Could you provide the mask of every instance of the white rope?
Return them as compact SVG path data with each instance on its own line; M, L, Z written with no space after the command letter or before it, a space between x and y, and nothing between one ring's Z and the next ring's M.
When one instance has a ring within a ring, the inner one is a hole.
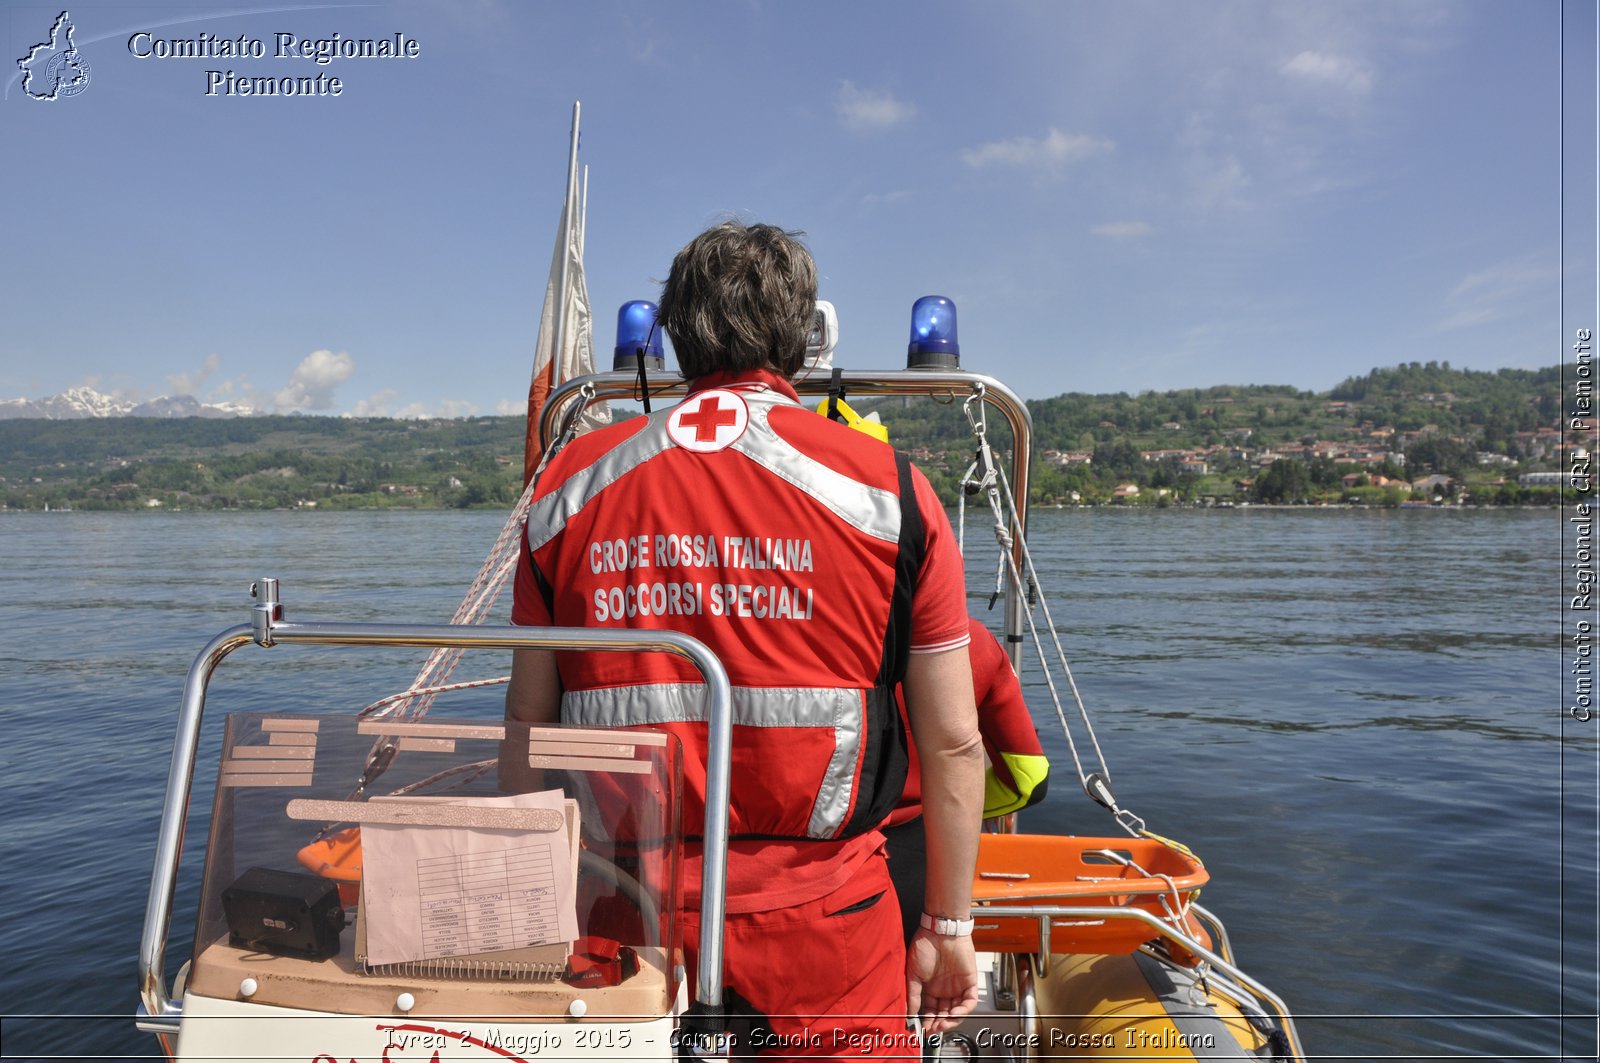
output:
M481 624L513 573L519 557L526 515L542 472L554 455L566 446L577 433L584 412L596 393L591 383L581 386L578 400L570 404L557 438L541 457L541 461L512 510L469 589L451 619L451 624ZM438 693L506 683L508 676L452 684L447 681L466 651L460 648L435 648L405 692L380 699L360 711L359 717L417 720L427 713ZM399 748L393 736L379 736L370 750L361 775L349 799L362 798L370 784L388 768Z
M591 383L581 386L578 400L571 403L555 440L547 450L507 519L476 576L451 619L451 624L481 624L514 572L518 560L526 515L542 472L552 458L577 434L583 414L596 393ZM453 686L447 682L466 650L458 648L435 648L406 690L373 703L361 711L360 715L381 718L396 716L404 720L420 719L428 710L439 692L507 682L508 676Z
M1170 904L1166 892L1158 893L1156 897L1166 914L1169 921L1177 928L1187 933L1186 923L1192 898L1186 901L1183 893L1177 886L1172 876L1162 873L1153 873L1145 869L1135 861L1112 850L1094 850L1095 855L1100 855L1135 871L1143 877L1149 879L1159 879L1165 882L1171 895Z
M428 788L448 779L454 779L449 789L456 789L466 785L481 777L497 766L497 759L487 759L445 769L428 777L406 785L392 791L391 796L403 795Z
M519 498L469 589L450 620L451 624L480 624L488 614L515 568L520 550L520 539L527 509L534 493L535 477ZM465 652L462 648L440 648L433 649L407 690L372 703L362 710L360 715L381 718L420 719L428 710L439 692L505 681L501 679L463 684L449 684L448 680Z
M963 476L962 480L958 487L958 521L957 525L958 541L958 551L964 559L966 555L965 546L965 535L966 495L965 486L967 479L975 469L975 462Z
M484 679L463 681L422 688L414 688L382 698L363 708L357 716L380 715L375 711L396 702L411 699L422 694L433 695L467 689L471 689L496 685L503 685L509 681L509 675Z
M1020 544L1028 581L1019 569L1013 552L1017 543L1009 529L1022 527L1010 482L993 456L987 439L983 384L976 384L962 407L977 442L977 456L962 481L963 498L969 482L985 490L994 520L994 532L1000 555L992 601L1001 594L1007 574L1019 595L1029 586L1039 588L1040 582L1025 537ZM1056 662L1062 673L1106 787L1109 794L1111 773L1042 592L1036 598L1054 649ZM1031 606L1023 610L1049 694L1081 784L1088 791L1089 779L1050 664ZM1114 818L1125 831L1137 837L1145 826L1140 818L1120 808L1110 808Z
M963 402L963 411L977 442L974 460L960 480L960 518L962 525L958 538L958 546L965 556L964 548L965 500L967 495L984 491L993 511L997 505L996 484L996 462L986 434L986 407L983 402L987 388L980 382L973 385L971 395ZM991 608L1004 592L1005 560L1012 547L1009 532L1000 524L997 513L995 534L1002 550L997 562L990 602Z
M1111 775L1087 709L1069 664L1046 600L1041 593L1038 597L1038 606L1043 615L1045 629L1049 631L1056 658L1069 687L1073 700L1103 775L1109 784ZM1046 662L1042 640L1031 610L1024 611L1058 715L1079 771L1080 781L1086 780L1066 716ZM1009 482L1001 470L1000 480L1011 519L1017 527L1020 523ZM1029 582L1037 588L1040 584L1031 554L1024 539L1022 552ZM1015 586L1020 589L1026 586L1013 558L1007 553L1007 565ZM1003 522L997 512L997 525L1003 529Z

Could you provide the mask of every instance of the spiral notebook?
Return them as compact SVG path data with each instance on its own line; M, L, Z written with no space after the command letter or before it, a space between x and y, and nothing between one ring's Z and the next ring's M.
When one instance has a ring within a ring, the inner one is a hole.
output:
M561 977L577 931L575 905L579 831L577 803L555 791L542 795L520 795L510 798L397 798L412 805L431 804L424 814L440 822L364 826L365 869L356 929L355 959L366 974L461 979L540 981ZM541 797L562 814L555 838L540 830L478 830L500 826L498 809L527 808L530 799Z

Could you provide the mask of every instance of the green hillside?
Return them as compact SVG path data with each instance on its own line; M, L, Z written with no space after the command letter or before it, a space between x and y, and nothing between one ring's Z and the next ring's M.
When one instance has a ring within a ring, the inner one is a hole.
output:
M1560 369L1471 371L1431 362L1375 370L1322 393L1259 385L1108 395L1067 394L1028 403L1035 427L1035 500L1164 504L1204 501L1358 501L1385 504L1434 495L1492 503L1553 500L1555 493L1518 487L1520 473L1561 469L1569 447L1585 441L1564 432ZM0 502L8 509L336 508L505 506L519 491L523 422L511 417L424 420L277 416L231 419L0 420ZM852 403L863 412L876 408L897 447L912 453L948 500L973 456L972 441L958 403L883 398ZM990 418L991 441L1002 451L1010 444L1003 420ZM1418 490L1413 484L1428 477L1448 479Z

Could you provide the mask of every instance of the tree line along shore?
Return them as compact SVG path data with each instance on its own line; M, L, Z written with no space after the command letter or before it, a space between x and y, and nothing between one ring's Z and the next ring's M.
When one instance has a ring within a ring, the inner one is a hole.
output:
M1555 504L1577 497L1594 432L1572 431L1561 369L1472 371L1430 361L1371 371L1324 393L1258 385L1106 395L1067 394L1028 403L1035 431L1031 497L1034 503L1141 506L1258 504L1491 505ZM0 420L0 507L9 510L91 510L506 507L520 492L523 420L514 416L421 420L307 416L266 416L222 419L129 417L69 420ZM876 410L896 447L911 453L946 501L953 501L974 455L973 441L957 404L892 398L851 402L860 413ZM1011 445L1002 419L989 418L989 441L1000 452Z

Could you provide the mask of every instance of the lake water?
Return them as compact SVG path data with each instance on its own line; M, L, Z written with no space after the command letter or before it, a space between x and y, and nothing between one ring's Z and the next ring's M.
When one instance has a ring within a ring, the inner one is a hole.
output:
M1565 718L1563 521L1553 512L1291 510L1219 511L1046 510L1035 515L1032 538L1042 583L1125 806L1201 854L1213 876L1203 902L1227 922L1240 963L1290 1003L1308 1051L1320 1059L1593 1058L1596 1051L1596 728ZM6 1058L128 1058L156 1053L154 1038L133 1030L137 948L181 686L188 662L213 633L248 620L247 586L256 575L279 576L292 620L446 620L500 527L497 513L422 513L0 514L0 871L4 888L3 1051ZM419 661L414 652L355 662L349 651L245 647L222 667L213 704L256 709L284 701L273 684L287 675L329 680L295 708L351 709L405 684ZM1024 830L1114 833L1108 817L1080 795L1036 666L1023 676L1056 772L1045 804L1024 816ZM975 542L968 587L981 614L992 575ZM205 822L213 767L202 766L191 828ZM214 709L202 748L214 752L220 732ZM198 878L198 841L185 864L186 883ZM485 692L481 715L496 715L498 694ZM193 926L180 907L174 938ZM969 516L968 538L986 534Z

